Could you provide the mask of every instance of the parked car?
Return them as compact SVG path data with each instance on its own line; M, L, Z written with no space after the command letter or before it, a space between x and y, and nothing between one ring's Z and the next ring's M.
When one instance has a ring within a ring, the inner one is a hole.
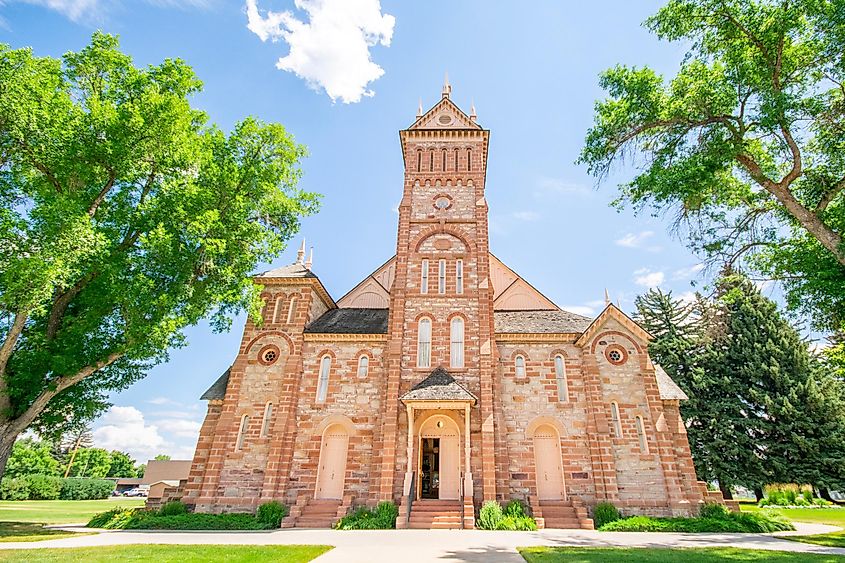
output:
M137 487L128 490L123 493L123 496L130 497L146 497L148 494L148 490Z

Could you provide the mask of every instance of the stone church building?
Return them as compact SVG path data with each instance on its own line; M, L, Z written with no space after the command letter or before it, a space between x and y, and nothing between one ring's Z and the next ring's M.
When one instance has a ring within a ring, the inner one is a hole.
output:
M485 500L522 499L545 527L591 527L590 510L597 502L610 501L626 513L688 515L709 495L697 480L678 404L686 396L648 355L649 334L611 303L594 319L564 311L494 255L489 248L486 179L490 133L452 102L448 83L439 102L399 133L405 169L395 254L339 300L328 293L301 249L296 263L256 275L265 301L262 324L247 321L235 363L201 397L209 402L188 481L177 492L198 511L251 510L267 500L278 500L292 507L284 526L325 527L355 507L392 499L401 508L396 527L473 527L475 513Z

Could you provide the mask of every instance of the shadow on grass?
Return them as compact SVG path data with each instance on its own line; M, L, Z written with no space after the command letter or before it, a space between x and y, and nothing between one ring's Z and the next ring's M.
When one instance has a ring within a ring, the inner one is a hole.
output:
M83 533L79 533L45 528L43 524L38 523L20 522L0 522L0 542L25 542L51 540L80 535L89 535L93 532Z
M733 548L702 548L688 549L648 548L594 548L528 547L518 549L528 563L604 563L610 561L625 561L625 563L664 563L676 561L687 563L712 563L729 561L739 563L773 562L778 563L843 563L845 557L837 555L815 554L765 550L756 550Z

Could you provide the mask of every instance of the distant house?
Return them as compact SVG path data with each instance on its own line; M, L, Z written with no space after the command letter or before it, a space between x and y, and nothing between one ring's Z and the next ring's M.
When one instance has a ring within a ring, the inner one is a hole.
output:
M166 501L172 491L176 491L182 483L187 481L191 466L192 460L148 460L144 475L141 481L140 487L148 489L147 506L155 509Z
M141 478L119 478L115 480L115 489L114 494L121 495L125 492L131 489L141 486L142 480Z

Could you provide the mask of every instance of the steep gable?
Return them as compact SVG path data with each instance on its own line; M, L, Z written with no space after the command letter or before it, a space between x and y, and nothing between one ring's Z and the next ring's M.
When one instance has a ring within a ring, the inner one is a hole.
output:
M380 309L389 307L390 293L395 275L396 256L393 256L336 302L340 308L369 308Z
M490 258L490 276L494 292L494 311L541 310L561 310L558 306L528 283L491 253Z
M453 101L447 97L443 97L438 103L418 118L409 128L409 130L431 129L435 130L454 129L467 129L482 130L481 126L476 123L471 116L466 115Z

